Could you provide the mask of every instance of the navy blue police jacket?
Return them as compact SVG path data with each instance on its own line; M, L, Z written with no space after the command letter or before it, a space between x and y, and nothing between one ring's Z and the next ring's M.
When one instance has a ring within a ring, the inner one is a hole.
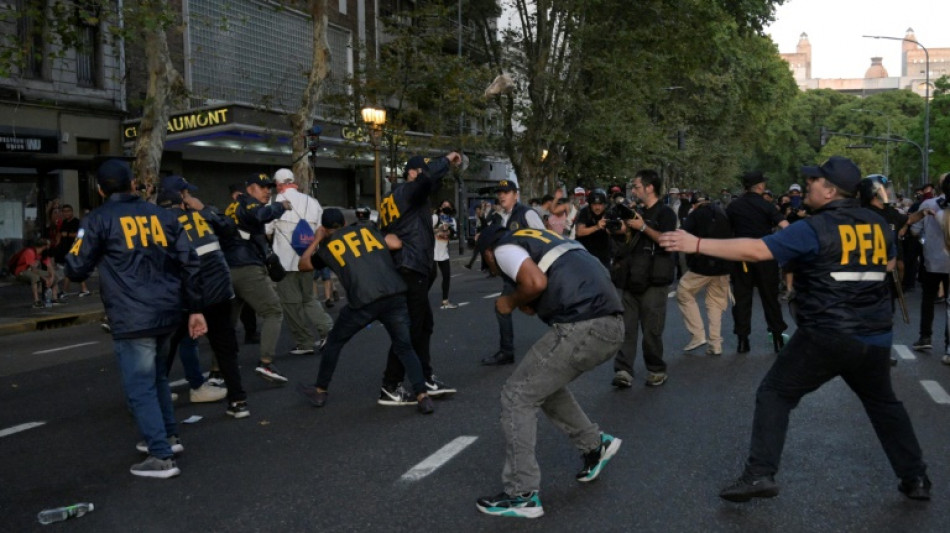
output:
M234 298L234 294L230 276L230 271L217 235L226 236L233 232L227 221L210 207L196 211L175 206L169 209L177 218L200 260L200 270L199 274L203 306L207 307Z
M402 240L402 248L392 253L396 266L429 275L434 265L434 249L435 239L431 219L431 210L428 197L440 189L442 178L448 173L450 166L447 157L440 157L428 162L428 171L422 171L415 180L398 185L389 195L382 199L379 214L380 228L386 233L393 233Z
M66 274L72 281L83 282L98 265L101 295L114 339L149 337L169 333L176 329L184 312L196 312L203 307L200 291L199 259L174 214L129 193L111 194L104 204L82 219L80 231L66 258Z
M233 222L238 230L230 236L220 240L229 267L252 266L263 266L267 245L265 229L266 224L281 217L285 210L282 204L274 204L264 205L251 196L243 193L226 208L225 215Z

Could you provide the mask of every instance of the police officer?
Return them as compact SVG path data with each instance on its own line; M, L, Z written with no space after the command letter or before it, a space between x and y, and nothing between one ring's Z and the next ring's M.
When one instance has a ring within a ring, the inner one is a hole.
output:
M894 396L889 373L892 338L892 316L885 277L896 261L895 238L883 219L873 212L859 207L854 199L861 177L858 167L848 158L834 156L820 166L801 168L808 181L806 201L813 211L812 216L763 239L699 239L681 230L661 235L661 244L669 249L749 262L775 260L794 271L797 330L777 358L758 388L749 457L742 476L721 491L720 498L738 502L777 496L780 488L775 481L791 411L804 395L839 375L860 398L899 481L898 489L910 499L928 500L931 485L911 421L902 403Z
M99 194L108 200L83 219L75 241L66 258L66 275L74 282L84 282L98 265L101 295L109 322L126 398L147 448L148 459L130 468L132 475L164 479L179 475L180 471L173 456L183 450L178 434L165 367L170 335L178 326L184 309L188 315L188 330L192 338L204 334L208 328L200 311L201 302L198 258L176 217L171 212L146 202L134 193L132 170L125 161L110 158L96 171Z
M539 229L545 229L544 223L537 211L519 202L519 193L518 184L512 180L500 180L495 188L496 199L502 211L492 216L492 222L502 224L506 229L517 230L526 228ZM493 354L482 359L481 364L488 366L514 364L514 336L512 319L510 314L499 314L496 310L496 318L499 327L500 341L499 350ZM510 294L515 288L506 280L503 287L503 294Z
M343 308L323 347L318 377L314 386L298 385L297 390L317 407L322 407L327 401L329 385L343 347L350 339L375 320L379 320L387 330L396 354L407 373L413 388L419 412L430 415L435 409L427 393L427 387L420 362L412 348L406 294L407 287L395 266L389 250L401 247L399 239L394 234L383 235L372 223L360 221L345 227L343 213L335 208L327 208L324 212L314 241L301 256L299 266L302 272L313 270L315 262L319 267L326 265L337 275L347 294L347 303Z
M738 335L737 353L745 353L751 350L750 343L753 289L758 289L764 312L768 329L772 334L775 351L779 351L783 343L782 333L787 329L779 301L779 268L775 261L750 262L740 261L735 264L731 279L734 291L735 303L733 307L734 331ZM777 208L762 197L767 179L761 172L753 171L743 175L742 180L746 193L730 202L726 208L735 237L758 239L770 235L775 227L784 228L789 225Z
M163 178L158 195L158 204L168 209L177 217L200 260L200 274L203 302L202 312L206 318L208 329L208 339L226 388L228 406L225 413L235 418L244 418L250 415L246 401L247 395L243 388L238 363L239 348L231 316L234 294L229 269L219 242L218 234L226 235L234 231L233 227L216 212L191 194L198 188L187 182L183 176L174 175ZM181 328L173 336L168 360L170 368L175 352L175 348L184 338L185 331Z
M579 243L549 230L521 229L510 232L497 222L482 232L476 244L491 272L503 276L515 290L496 299L496 311L509 315L517 308L530 315L536 315L552 328L529 349L504 386L501 395L501 422L506 440L506 459L502 476L504 491L498 495L477 499L477 508L485 514L534 518L544 514L539 495L540 471L535 455L538 410L542 410L582 453L584 465L575 478L581 482L593 481L620 447L621 440L600 431L598 425L590 421L567 388L568 384L612 357L624 339L623 307L606 269Z
M433 316L427 293L435 279L434 249L435 238L431 220L430 196L440 189L442 179L453 166L461 165L461 156L454 151L445 156L429 160L420 156L412 156L407 163L404 173L405 182L398 185L380 202L379 224L384 233L394 233L402 242L402 248L394 252L395 263L408 288L406 295L409 308L412 345L421 362L429 394L436 396L453 393L457 391L433 376L429 347L433 326ZM383 378L379 401L380 405L395 405L414 404L416 400L400 386L406 372L395 350L391 346Z
M267 381L283 384L288 381L277 369L273 362L283 317L280 300L268 275L265 259L271 251L266 239L266 224L281 217L292 205L286 200L281 203L270 204L270 197L275 184L265 173L252 175L245 183L245 192L238 194L236 199L227 208L225 213L237 227L237 232L221 241L227 262L231 270L231 277L236 297L231 320L235 325L245 303L251 306L262 319L259 361L254 372Z

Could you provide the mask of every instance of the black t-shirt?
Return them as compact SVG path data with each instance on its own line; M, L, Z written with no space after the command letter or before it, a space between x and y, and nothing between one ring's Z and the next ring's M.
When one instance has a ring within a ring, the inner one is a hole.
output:
M60 233L72 234L68 236L61 236L60 240L53 253L53 257L57 263L64 264L66 255L72 247L76 238L75 236L78 232L80 228L80 220L74 217L68 220L63 220L60 227Z
M761 195L751 192L747 192L740 197L730 202L726 210L732 226L735 237L754 238L760 238L771 234L774 227L785 219L776 206L765 200Z
M575 239L579 242L593 255L605 263L609 262L610 252L610 237L606 230L598 229L592 233L583 237L579 236ZM605 217L606 210L599 215L595 214L589 206L585 206L578 214L576 224L583 224L589 228L597 226L599 221Z

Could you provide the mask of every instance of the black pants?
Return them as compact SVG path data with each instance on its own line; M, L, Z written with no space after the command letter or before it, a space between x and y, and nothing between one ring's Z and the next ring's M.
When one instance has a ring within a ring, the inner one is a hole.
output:
M751 329L753 289L758 289L765 315L768 330L774 334L780 334L786 330L787 326L783 319L782 311L779 301L779 269L776 261L753 262L736 262L731 278L735 300L732 312L734 321L734 333L740 336L750 336Z
M890 346L874 346L866 344L852 337L831 331L799 328L780 353L758 388L749 457L745 471L753 476L773 475L778 471L789 422L789 415L803 397L839 375L859 398L895 473L900 478L925 475L926 467L911 421L902 403L896 398L891 385L890 368Z
M436 261L441 277L441 282L442 300L445 301L449 299L449 294L451 278L451 263L449 259L444 261Z
M231 322L232 300L226 300L207 307L201 310L207 324L207 336L227 389L227 402L245 401L247 397L246 393L243 389L238 363L238 356L239 348L233 323ZM170 350L167 360L169 370L177 353L180 340L188 335L187 314L183 319L183 324L172 336L170 344Z
M941 273L932 273L924 270L921 275L920 279L922 291L919 332L921 337L932 337L934 314L934 307L941 285L943 286L944 296L947 297L948 293L950 279L950 275ZM945 327L944 334L945 348L948 344L948 333Z
M432 375L431 359L429 347L434 324L433 315L428 296L428 292L435 279L433 266L429 273L425 274L405 268L399 268L400 274L408 287L406 298L409 312L411 341L413 349L416 353L422 366L424 378L428 381ZM383 377L383 385L394 386L402 382L405 375L405 368L391 345L388 355Z
M920 257L922 253L922 246L918 237L914 236L909 232L901 242L904 248L903 259L904 264L903 289L913 289L918 276L923 269L918 267L921 265Z
M249 305L244 305L240 315L240 320L243 325L245 333L245 337L251 337L257 333L257 317L253 307Z

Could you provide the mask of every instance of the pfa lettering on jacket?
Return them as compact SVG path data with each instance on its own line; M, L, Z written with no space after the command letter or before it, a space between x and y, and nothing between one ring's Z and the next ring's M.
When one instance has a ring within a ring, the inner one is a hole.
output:
M514 236L534 238L542 241L546 243L549 243L553 241L562 241L567 240L563 236L550 230L526 229L521 229L513 233Z
M384 228L399 218L401 215L392 194L390 194L380 201L379 215L380 227Z
M339 239L331 240L327 245L328 250L341 267L346 265L346 260L350 258L357 260L365 254L369 254L375 250L386 250L385 246L373 236L369 229L364 227L357 231L350 232L344 235Z
M159 245L166 248L168 244L164 230L157 216L156 215L146 216L123 216L118 219L124 236L126 245L129 250L135 249L137 247L147 247L151 245Z
M199 240L206 235L213 233L205 218L198 212L192 211L180 215L178 219L190 241L194 241Z
M843 225L838 226L842 252L841 259L841 265L857 264L862 265L874 264L879 265L887 265L887 249L883 226L876 224L865 223L867 224Z

